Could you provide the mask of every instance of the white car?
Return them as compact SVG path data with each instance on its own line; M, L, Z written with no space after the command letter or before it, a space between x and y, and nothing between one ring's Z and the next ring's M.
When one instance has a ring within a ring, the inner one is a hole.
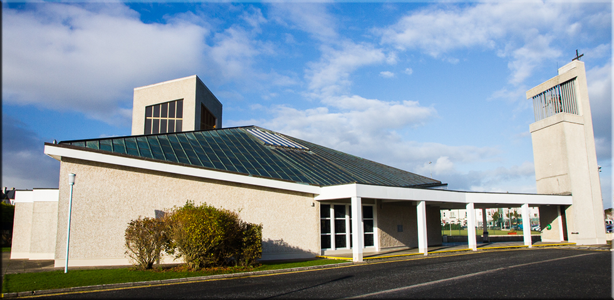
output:
M536 225L534 226L532 226L531 229L533 231L541 231L541 230L540 226Z

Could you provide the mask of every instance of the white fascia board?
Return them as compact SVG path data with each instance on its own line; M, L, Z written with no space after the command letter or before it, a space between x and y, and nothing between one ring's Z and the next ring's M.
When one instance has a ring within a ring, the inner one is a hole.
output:
M377 186L358 184L349 184L337 186L321 187L321 193L314 199L318 201L348 198L355 196L366 198L385 200L410 201L429 201L454 203L497 204L515 204L520 205L524 204L535 205L572 205L572 196L525 194L511 194L480 192L470 192L430 189L406 188L397 187Z
M33 201L38 202L58 202L59 198L59 189L34 189L33 192Z
M203 169L198 168L144 160L81 150L59 147L51 145L45 145L44 152L45 154L55 158L60 157L67 157L84 160L123 166L155 171L177 174L210 179L265 187L313 194L320 194L320 187L308 185L262 178Z
M15 191L15 198L14 202L17 203L32 203L34 198L34 194L33 191Z
M350 198L357 195L356 190L357 184L354 183L350 184L332 186L322 187L321 186L319 195L313 199L317 201L330 200Z
M524 194L514 194L492 193L466 193L468 202L488 204L492 203L509 204L516 204L520 205L524 204L535 205L572 205L572 196L554 195Z
M357 195L366 198L372 198L386 200L426 201L451 202L458 203L466 203L465 193L455 193L445 190L428 189L408 188L380 186L359 185L357 187Z

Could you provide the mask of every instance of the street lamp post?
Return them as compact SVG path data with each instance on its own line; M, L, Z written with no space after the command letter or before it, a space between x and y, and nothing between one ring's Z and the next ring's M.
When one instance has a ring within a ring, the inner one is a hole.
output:
M67 225L67 234L66 249L65 268L64 273L67 273L68 268L69 252L70 231L71 219L72 204L73 192L73 188L75 181L76 174L72 173L69 176L70 193L69 200L68 218Z

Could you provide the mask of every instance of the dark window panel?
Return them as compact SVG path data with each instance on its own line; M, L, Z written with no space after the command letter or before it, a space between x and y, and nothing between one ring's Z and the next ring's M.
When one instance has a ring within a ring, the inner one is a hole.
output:
M181 132L182 130L182 120L176 120L175 132Z
M363 220L364 228L364 232L367 233L373 233L374 225L373 220Z
M331 233L330 220L321 220L321 233Z
M344 234L342 235L335 235L335 243L336 248L346 248L347 244L346 239L346 235Z
M169 113L168 117L171 118L175 118L176 108L177 101L174 101L169 103Z
M330 205L326 204L322 204L321 206L320 204L320 218L330 218Z
M371 218L372 220L373 216L373 207L371 206L363 206L363 218L367 218L367 219Z
M183 108L183 100L179 100L177 101L176 114L176 118L182 118Z
M153 108L153 117L160 117L160 105L154 105Z
M94 149L98 150L99 148L99 141L87 141L86 143L86 147L93 149Z
M152 153L154 158L156 159L165 160L165 157L163 153L159 143L156 137L154 136L150 136L152 137L148 137L148 141L151 148Z
M123 139L114 139L113 142L113 152L117 153L126 154L125 146L124 143Z
M321 248L324 249L330 249L331 247L331 236L329 235L321 235Z
M335 218L345 218L345 205L334 205L334 214Z
M151 134L152 132L152 119L146 119L145 122L145 129L144 134Z
M113 151L112 147L112 143L111 140L107 139L105 140L101 140L100 143L100 150L109 151Z
M159 124L160 120L158 119L153 119L152 132L154 134L160 133L159 132Z
M152 106L147 106L146 109L146 117L152 117Z
M167 133L168 131L167 132L167 127L168 121L165 119L161 119L160 122L160 133Z
M168 103L164 103L162 104L161 105L161 117L163 118L167 118L168 114L168 108L169 104Z
M345 220L335 220L335 233L346 233L346 225Z
M175 129L175 120L168 120L168 131L169 133L173 133L176 132Z
M365 246L374 246L374 239L373 234L365 234L364 237L364 242Z

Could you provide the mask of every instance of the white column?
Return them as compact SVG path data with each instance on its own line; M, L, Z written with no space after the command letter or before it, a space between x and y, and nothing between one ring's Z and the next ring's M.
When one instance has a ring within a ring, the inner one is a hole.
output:
M475 226L476 228L476 220L475 216L474 203L468 203L466 206L468 225L467 223L468 237L468 244L469 248L475 251L477 250L476 233Z
M522 223L523 227L523 231L524 245L528 246L530 248L532 247L531 228L530 216L529 205L525 203L521 207L521 212L523 221Z
M489 243L488 230L488 226L487 213L486 208L482 208L482 212L483 230L483 242L487 243L488 241Z
M423 253L425 256L428 255L428 246L426 214L426 201L420 201L417 206L417 215L418 241L418 245L419 253Z
M381 205L381 200L375 200L375 205L373 210L374 232L374 239L375 251L378 252L380 251L380 245L379 234L378 217L379 209L379 205Z
M364 236L363 232L362 211L362 202L360 197L355 196L351 198L352 228L352 236L353 262L363 262L363 254Z

